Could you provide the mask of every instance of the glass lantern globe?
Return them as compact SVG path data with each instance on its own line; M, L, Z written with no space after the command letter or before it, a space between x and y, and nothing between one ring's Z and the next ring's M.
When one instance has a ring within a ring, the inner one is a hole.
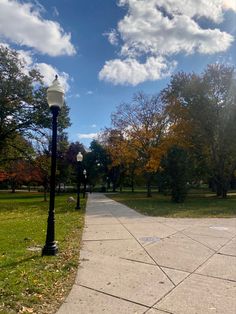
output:
M83 158L83 156L81 152L80 151L77 155L77 162L82 162Z
M60 84L58 80L58 77L57 74L52 84L47 90L47 101L50 108L53 107L57 107L60 109L61 109L64 103L64 95L65 93L63 88Z

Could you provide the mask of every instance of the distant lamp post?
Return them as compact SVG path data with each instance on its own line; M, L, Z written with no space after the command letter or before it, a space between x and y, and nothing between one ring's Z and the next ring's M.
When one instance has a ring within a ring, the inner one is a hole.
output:
M55 193L55 183L56 165L57 143L57 120L58 114L64 103L64 91L58 80L58 76L56 75L54 80L52 84L47 90L47 101L49 106L52 113L52 142L51 165L50 188L50 201L48 214L47 229L46 242L43 248L42 252L42 256L47 255L56 255L58 251L58 248L54 238L55 238L55 220L54 215Z
M81 179L82 173L81 175L82 169L82 164L83 156L81 152L78 153L76 159L77 157L77 204L75 209L79 209L81 208L80 205L80 191Z
M84 185L83 194L83 198L85 198L86 192L86 187L87 177L87 173L86 169L83 170L84 180Z

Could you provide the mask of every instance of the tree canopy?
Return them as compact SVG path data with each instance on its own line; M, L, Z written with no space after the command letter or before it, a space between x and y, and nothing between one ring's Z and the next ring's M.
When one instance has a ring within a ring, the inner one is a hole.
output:
M29 70L27 67L25 62L16 51L0 45L0 150L1 150L14 143L16 149L20 149L20 147L15 140L19 135L29 139L41 137L45 134L45 130L51 128L51 119L48 105L46 99L46 88L43 84L41 75L37 70L33 69ZM70 125L68 113L70 112L68 108L65 104L59 117L59 131L62 130Z

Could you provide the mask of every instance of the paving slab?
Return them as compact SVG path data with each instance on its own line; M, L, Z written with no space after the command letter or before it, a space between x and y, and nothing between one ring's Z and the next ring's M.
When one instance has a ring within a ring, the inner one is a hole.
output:
M116 224L120 224L120 223L113 215L109 213L105 213L101 215L98 214L94 215L86 215L85 221L85 225L92 225L96 224L99 225L103 224L102 225L106 224L111 225Z
M157 222L153 223L142 223L124 224L125 228L129 230L129 232L141 243L146 245L147 239L159 239L167 237L175 233L177 231L170 227Z
M62 306L57 313L60 314L110 314L114 313L131 314L143 314L147 309L146 307L124 300L96 291L78 285L74 285L73 288L66 301Z
M160 242L147 246L146 249L148 252L157 263L158 265L189 272L193 271L208 259L214 252L214 251L206 247L182 234L177 234L168 238L162 239Z
M170 312L163 311L152 308L153 309L151 309L144 313L147 314L166 314L170 313L171 314Z
M189 276L190 273L182 271L169 268L163 267L160 268L167 274L167 275L172 281L176 286L178 284L182 281L188 276Z
M81 263L79 272L76 279L76 284L82 285L87 287L138 303L147 306L151 306L160 298L173 288L173 284L157 266L124 260L106 256L105 258L97 255L88 254Z
M190 229L195 225L199 225L198 226L203 224L204 226L204 221L196 219L188 218L165 218L165 221L163 221L163 225L164 224L170 227L171 227L177 231L181 231L185 230Z
M209 276L216 277L224 279L233 280L236 282L236 257L232 256L229 256L217 254L212 257L203 265L195 272Z
M210 226L194 226L190 229L184 231L185 234L190 235L200 235L205 236L222 238L231 239L234 234L234 228L221 225L215 225L211 224Z
M146 252L142 246L134 239L126 239L125 240L121 240L93 241L88 241L83 245L83 249L95 254L107 255L107 256L123 258L124 259L128 259L140 262L152 264L156 264L155 263Z
M165 220L161 217L150 217L139 214L137 215L136 216L130 213L128 215L126 214L120 215L116 215L117 219L123 224L133 224L142 223L142 224L146 223L150 223L159 222L161 223Z
M232 240L219 250L219 253L233 256L236 256L236 238L235 238Z
M223 246L229 242L229 238L211 236L207 235L202 235L186 233L184 230L183 234L187 235L190 238L211 249L215 251L216 251L220 250Z
M214 313L221 314L236 314L236 285L234 282L213 278L197 275L192 275L183 282L178 286L169 294L154 306L155 308L176 314L210 314Z
M112 225L102 224L98 225L94 224L96 225L89 225L85 226L83 234L83 241L88 240L95 240L114 239L127 239L132 238L132 237L128 231L120 224L116 225L117 224Z

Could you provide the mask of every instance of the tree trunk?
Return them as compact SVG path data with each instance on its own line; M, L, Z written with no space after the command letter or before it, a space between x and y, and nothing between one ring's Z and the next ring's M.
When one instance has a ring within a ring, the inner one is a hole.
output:
M227 183L223 180L218 180L216 183L216 193L217 197L227 198L228 187Z
M16 186L15 182L12 182L11 185L11 189L12 191L10 192L15 193L16 191Z
M46 203L47 199L47 187L44 187L44 200Z
M132 176L131 187L132 193L134 193L134 181Z
M151 197L152 196L151 191L151 174L147 174L147 197Z

